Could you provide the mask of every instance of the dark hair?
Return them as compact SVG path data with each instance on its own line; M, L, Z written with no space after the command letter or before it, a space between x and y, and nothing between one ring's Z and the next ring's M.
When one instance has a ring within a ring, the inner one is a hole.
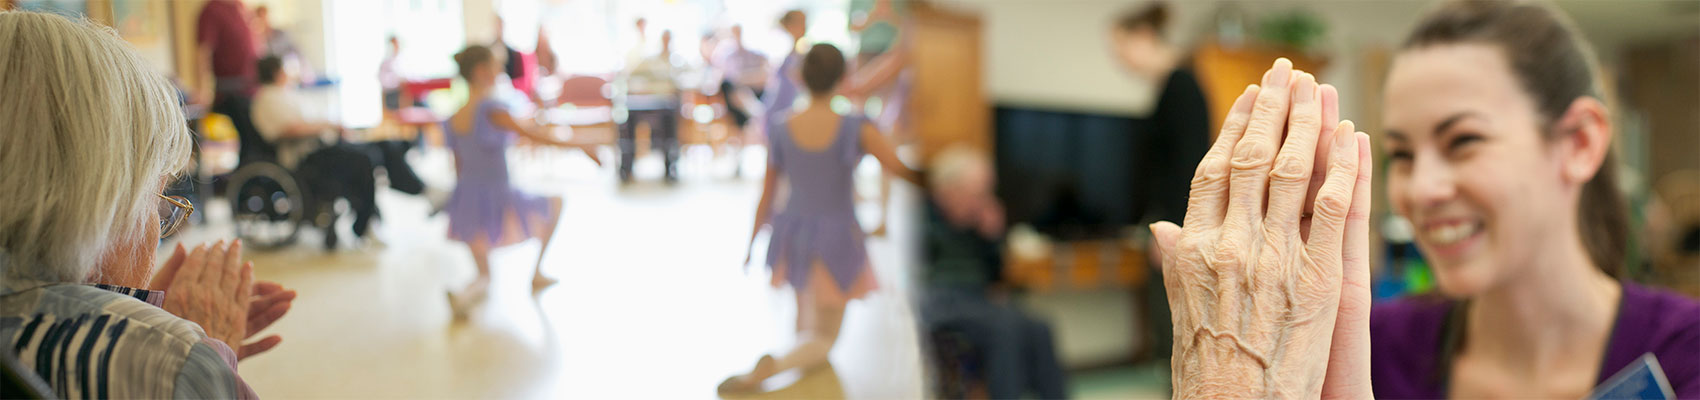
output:
M820 43L813 45L804 57L801 69L801 75L805 86L813 95L823 95L829 93L838 85L846 70L846 63L842 52L831 44Z
M1544 138L1553 141L1572 132L1559 132L1554 126L1577 98L1590 97L1605 102L1596 72L1596 60L1592 49L1580 36L1568 18L1544 4L1520 1L1490 0L1456 0L1442 4L1421 21L1403 45L1404 50L1439 45L1469 43L1493 45L1501 49L1521 87L1534 100ZM1578 212L1580 232L1593 262L1608 275L1617 277L1626 259L1629 230L1626 203L1616 184L1616 160L1608 149L1607 155L1593 177L1584 185Z
M1130 32L1142 29L1149 29L1159 37L1163 37L1168 21L1169 13L1167 3L1162 1L1154 1L1146 5L1129 10L1117 19L1115 25L1118 30Z
M474 45L467 47L454 55L454 59L457 65L459 75L463 78L468 80L472 79L471 73L479 66L493 61L494 57L490 47L479 45Z
M282 59L276 56L266 56L256 61L256 71L259 84L272 84L276 82L277 75L283 68L283 64Z

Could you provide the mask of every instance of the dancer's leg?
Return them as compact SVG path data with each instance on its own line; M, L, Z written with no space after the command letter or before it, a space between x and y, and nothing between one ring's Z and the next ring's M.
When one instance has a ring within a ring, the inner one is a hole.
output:
M534 289L539 289L547 287L556 283L557 279L545 275L542 270L544 258L552 242L552 238L562 217L563 207L563 200L559 197L553 197L549 199L550 211L543 221L539 224L540 230L538 238L541 242L539 254L536 262L532 284Z
M808 295L809 306L802 310L809 310L805 320L808 325L806 332L799 343L787 353L775 358L774 373L795 369L809 369L823 365L827 362L829 352L838 338L844 314L844 304L824 304ZM800 318L805 317L800 311ZM824 272L823 268L816 272Z
M845 307L844 303L821 301L814 292L806 288L800 288L798 298L799 343L787 352L778 356L769 355L761 357L749 373L729 378L720 385L719 390L723 393L753 392L759 389L761 382L778 373L794 369L808 370L826 364L831 349L836 341L842 325ZM817 260L815 274L827 274L823 265ZM824 276L818 279L831 279Z
M891 186L893 175L882 170L880 181L880 195L879 193L880 216L875 229L869 234L878 237L886 236L888 229L887 223L890 218L891 211L890 207L891 193Z
M491 250L490 246L486 240L477 240L468 244L474 259L477 270L477 276L458 292L449 292L448 297L452 311L457 319L467 317L473 307L482 302L487 296L490 279L490 265L489 254Z

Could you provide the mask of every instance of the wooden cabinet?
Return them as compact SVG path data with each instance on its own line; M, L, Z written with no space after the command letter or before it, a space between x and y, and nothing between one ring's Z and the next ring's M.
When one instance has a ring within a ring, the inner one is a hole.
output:
M1259 83L1263 75L1277 58L1285 57L1294 62L1295 68L1315 74L1327 66L1326 58L1314 57L1296 52L1256 47L1227 47L1214 43L1208 43L1198 48L1193 58L1193 64L1207 98L1210 110L1212 141L1219 130L1221 121L1236 99L1244 90L1247 85Z
M913 76L913 88L906 112L910 114L924 160L948 146L959 144L984 149L990 154L991 108L986 97L983 79L982 23L977 16L937 8L922 2L914 6L910 57Z

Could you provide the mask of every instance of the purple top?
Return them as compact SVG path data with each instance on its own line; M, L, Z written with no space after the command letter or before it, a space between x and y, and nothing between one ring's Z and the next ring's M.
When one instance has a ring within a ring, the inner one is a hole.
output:
M790 185L790 197L771 222L772 230L767 261L770 267L784 260L789 283L796 288L807 287L812 269L809 264L815 259L820 260L841 290L848 291L856 278L866 266L864 234L854 214L852 173L863 155L859 134L866 120L858 115L842 116L833 143L823 150L809 150L798 147L791 136L789 124L782 121L770 125L770 161Z
M478 104L471 132L461 133L456 130L451 119L442 122L445 145L456 156L457 183L443 210L449 217L449 235L452 239L471 243L483 238L493 245L502 245L528 238L533 231L531 223L535 217L547 216L551 209L548 199L519 191L511 184L506 151L515 139L516 133L497 127L488 116L498 112L509 112L508 105L494 98L486 98ZM515 217L521 237L510 236L510 229L506 229L509 215Z
M1450 356L1442 354L1448 340L1447 328L1449 319L1454 318L1455 302L1435 296L1421 296L1395 300L1374 306L1371 317L1373 391L1376 398L1447 398L1448 366L1441 363ZM1622 296L1617 316L1596 385L1623 369L1640 356L1650 352L1656 356L1678 398L1700 398L1700 302L1668 292L1657 291L1627 282L1622 284Z

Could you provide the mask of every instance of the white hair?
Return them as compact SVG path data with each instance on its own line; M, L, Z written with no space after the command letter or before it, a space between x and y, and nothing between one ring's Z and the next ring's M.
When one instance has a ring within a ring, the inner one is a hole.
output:
M938 152L929 163L927 178L928 185L936 189L946 188L951 185L960 184L966 175L972 172L989 171L992 167L984 152L970 147L959 145L953 145Z
M54 282L84 282L111 245L133 245L147 231L145 223L156 217L162 178L184 168L193 144L173 85L153 69L109 28L52 14L12 11L0 13L0 280L27 279Z

